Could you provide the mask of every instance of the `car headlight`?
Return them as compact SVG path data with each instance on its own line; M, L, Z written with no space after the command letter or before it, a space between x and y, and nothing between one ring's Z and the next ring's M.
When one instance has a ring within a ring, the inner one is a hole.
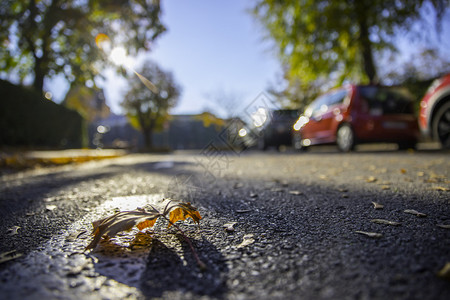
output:
M293 128L295 131L299 131L303 126L309 122L309 118L305 116L301 116L293 126Z

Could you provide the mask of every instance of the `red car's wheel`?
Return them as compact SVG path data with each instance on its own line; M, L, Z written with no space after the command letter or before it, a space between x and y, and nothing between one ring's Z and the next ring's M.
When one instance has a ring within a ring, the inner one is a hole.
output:
M343 124L338 128L336 136L337 140L337 145L340 151L344 152L348 152L354 149L355 145L355 137L354 132L350 125L348 124Z
M433 136L438 139L444 148L450 149L450 101L441 106L438 110L433 120Z

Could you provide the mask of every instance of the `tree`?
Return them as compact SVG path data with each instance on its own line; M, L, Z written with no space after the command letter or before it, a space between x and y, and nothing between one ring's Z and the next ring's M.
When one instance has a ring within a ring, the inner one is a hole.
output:
M150 61L146 61L137 76L130 77L129 82L129 89L122 104L122 106L126 111L132 125L138 128L144 135L145 146L147 150L152 150L152 135L154 130L160 130L169 116L169 110L176 105L180 92L180 87L175 83L172 73L163 70L155 63Z
M330 73L337 85L345 80L351 80L361 82L377 82L377 67L374 54L387 50L395 51L394 36L402 30L407 30L416 22L421 19L421 8L424 3L430 3L434 7L438 26L449 4L449 0L400 0L396 1L388 0L287 0L283 1L267 0L259 0L255 5L252 11L254 15L261 22L267 33L267 37L275 41L282 64L286 67L286 76L291 82L300 81L304 91L308 90L316 79L330 78Z
M83 84L87 81L93 79L108 63L105 52L96 45L96 37L103 33L109 37L112 45L122 44L131 54L135 54L141 49L150 47L150 43L166 30L160 21L161 10L159 0L8 0L2 0L0 7L0 42L2 46L0 50L0 70L7 73L16 72L22 81L28 75L33 74L33 88L42 93L44 86L44 80L58 74L64 74L70 83L78 82Z
M76 85L71 87L62 103L66 107L75 110L82 115L83 118L89 123L102 119L107 118L111 113L110 109L106 104L104 93L101 89L94 87L89 88L89 87L80 85Z

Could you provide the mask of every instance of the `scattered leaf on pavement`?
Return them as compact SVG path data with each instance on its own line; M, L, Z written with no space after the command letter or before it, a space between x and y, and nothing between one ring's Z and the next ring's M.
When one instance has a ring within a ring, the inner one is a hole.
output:
M14 226L8 229L8 234L10 235L14 235L18 234L18 230L22 227L18 226Z
M395 226L399 226L401 223L393 221L391 221L383 219L373 219L370 221L377 224L381 224Z
M236 222L230 222L223 225L223 226L225 230L225 231L230 232L234 232L235 230L234 225L238 223Z
M437 276L445 279L450 280L450 262L447 262L444 266L437 274Z
M247 246L255 242L255 240L253 238L254 235L252 234L246 234L248 235L244 235L243 240L237 247L238 248L242 248Z
M113 215L93 222L93 230L92 234L94 237L90 244L86 248L86 250L95 248L102 236L105 235L110 238L115 236L117 232L131 230L134 225L140 230L154 225L159 217L162 217L169 220L169 227L179 220L183 221L190 217L196 222L198 223L201 217L198 211L189 202L187 203L173 201L169 201L165 207L163 212L160 212L156 209L152 207L152 210L148 211L144 209L139 209L132 211L128 211L118 212ZM169 213L169 218L166 217Z
M400 169L400 171L402 174L406 174L407 173L406 169L402 169L404 168Z
M300 191L296 190L293 190L289 191L289 194L294 195L300 195L304 194Z
M438 227L446 229L450 229L450 224L437 224Z
M372 232L358 231L354 231L357 233L365 235L372 238L381 238L383 235L379 233Z
M52 211L58 207L55 205L46 205L46 210L51 211Z
M11 251L0 253L0 264L17 258L22 256L22 254L17 252L15 251L17 250L13 250Z
M199 223L201 217L199 213L196 208L192 206L190 202L184 203L181 202L177 204L178 207L173 209L170 213L170 217L169 218L170 220L169 227L174 223L178 221L184 221L188 218L190 217L195 223Z
M433 187L433 190L442 191L447 192L445 191L450 191L450 189L445 187L440 186L437 186Z
M403 211L406 213L416 215L418 217L426 217L427 215L423 213L417 211L413 209L408 209Z
M371 176L367 178L366 181L366 182L371 183L378 181L376 180L378 179L373 176Z
M385 206L376 202L372 202L373 206L374 204L374 209L383 209L384 207Z

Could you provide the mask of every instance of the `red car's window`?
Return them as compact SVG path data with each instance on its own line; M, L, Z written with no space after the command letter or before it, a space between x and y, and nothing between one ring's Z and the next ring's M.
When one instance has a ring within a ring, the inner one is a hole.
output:
M365 86L363 87L359 87L359 92L360 98L365 100L370 110L381 110L383 114L414 114L413 102L409 94L406 90L399 88L378 87L374 86Z

